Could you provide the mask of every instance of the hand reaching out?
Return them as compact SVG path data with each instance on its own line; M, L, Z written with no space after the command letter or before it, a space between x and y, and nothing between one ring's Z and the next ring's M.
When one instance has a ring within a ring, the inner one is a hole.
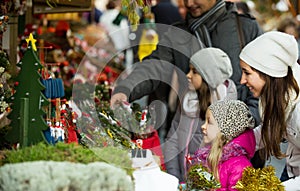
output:
M128 102L128 100L127 96L123 93L117 93L113 95L112 94L110 101L110 105L113 110L114 108L114 106L121 103L126 102Z

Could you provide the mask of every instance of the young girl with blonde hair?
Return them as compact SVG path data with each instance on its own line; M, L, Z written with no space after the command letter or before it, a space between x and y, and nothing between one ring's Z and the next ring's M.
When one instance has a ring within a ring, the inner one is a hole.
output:
M253 129L255 122L250 112L248 107L244 102L237 100L226 100L224 101L219 101L209 106L206 115L206 120L204 125L202 125L203 141L204 146L200 147L195 153L193 157L193 161L199 162L204 166L210 169L215 178L221 182L221 188L217 190L227 190L225 191L236 190L234 187L236 185L237 181L241 179L244 168L252 166L250 159L254 156L255 150L255 138Z

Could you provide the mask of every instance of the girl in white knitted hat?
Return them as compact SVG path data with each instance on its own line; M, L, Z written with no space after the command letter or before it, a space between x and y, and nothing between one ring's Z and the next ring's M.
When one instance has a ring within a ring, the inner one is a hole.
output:
M187 170L187 162L186 157L189 154L193 154L199 147L202 141L201 125L205 122L205 113L209 105L217 100L232 99L237 99L237 91L234 82L229 79L232 74L232 68L230 60L227 54L219 48L206 48L194 53L190 60L190 70L187 76L189 83L189 91L185 94L181 104L174 117L164 145L164 159L167 172L178 178L180 182L184 182L186 177L185 177Z
M255 129L257 149L261 148L261 157L268 160L272 155L279 159L286 158L286 165L287 181L282 178L283 183L287 191L300 190L300 98L299 94L300 76L300 67L297 63L298 55L298 46L294 37L285 33L275 31L271 31L262 35L244 47L240 55L240 65L242 69L242 73L241 84L245 84L250 90L254 96L259 98L259 109L262 120L262 124ZM280 144L283 139L288 140L288 147L286 153L281 153Z

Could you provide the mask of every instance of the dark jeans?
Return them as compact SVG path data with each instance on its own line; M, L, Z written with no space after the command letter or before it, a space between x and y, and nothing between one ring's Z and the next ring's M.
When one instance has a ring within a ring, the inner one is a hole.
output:
M260 158L259 155L258 151L256 151L252 159L251 160L252 165L255 169L262 168L265 166L265 162L266 162L265 160Z
M295 178L293 177L289 177L288 175L286 165L282 173L280 178L281 182L287 181L288 180L292 178Z

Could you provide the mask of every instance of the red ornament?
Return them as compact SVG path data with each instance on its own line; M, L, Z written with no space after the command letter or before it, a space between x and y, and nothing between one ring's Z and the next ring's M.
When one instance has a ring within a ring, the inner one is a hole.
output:
M75 129L74 131L75 127L73 126L71 126L71 127L67 129L68 133L68 143L78 143L78 139Z
M64 109L60 111L62 112L61 113L62 115L67 113L68 112Z
M108 66L107 65L104 69L105 74L106 73L108 73L112 72L112 69Z
M98 76L98 81L97 79L98 83L99 83L107 81L108 77L107 78L107 74L103 73L100 73Z
M78 118L78 114L77 113L73 111L72 113L72 117L73 119L77 119Z
M94 100L96 104L100 104L100 99L96 97L95 96Z

